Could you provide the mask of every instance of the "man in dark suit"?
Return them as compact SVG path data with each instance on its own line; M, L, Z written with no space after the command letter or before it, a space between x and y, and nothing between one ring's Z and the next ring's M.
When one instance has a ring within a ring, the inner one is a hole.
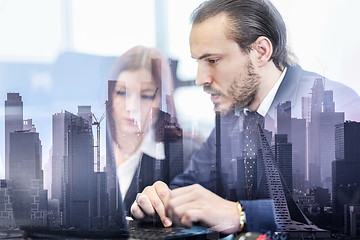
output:
M261 197L262 189L267 187L262 176L253 176L250 169L243 169L235 173L232 160L240 157L252 159L258 155L259 139L259 130L265 136L265 127L272 131L278 105L287 102L291 107L291 114L296 117L301 114L302 102L312 92L312 106L322 108L325 87L332 90L340 111L345 111L348 119L357 120L359 116L350 114L360 111L359 96L352 90L340 84L325 79L314 73L306 72L294 63L287 47L285 24L276 8L267 0L211 0L203 3L193 12L190 39L191 56L198 62L196 84L204 87L204 91L211 95L211 100L214 104L214 110L222 114L221 134L221 167L220 174L223 186L236 186L234 191L216 188L217 175L216 162L216 132L214 131L198 152L193 155L188 169L174 180L170 190L166 184L158 182L144 189L132 206L131 213L136 219L145 219L157 213L165 226L171 226L173 222L188 227L198 222L226 234L243 231L248 224L247 230L256 231L279 228L272 201L254 200ZM250 124L253 120L247 120L248 115L256 115L255 124ZM265 192L268 198L274 195ZM316 93L315 86L320 89ZM254 140L247 137L255 136ZM248 167L252 167L251 162Z

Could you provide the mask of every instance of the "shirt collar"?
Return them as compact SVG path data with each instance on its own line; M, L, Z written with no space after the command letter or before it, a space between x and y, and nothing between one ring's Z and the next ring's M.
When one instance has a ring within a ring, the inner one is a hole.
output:
M287 70L287 67L285 67L285 68L280 76L280 77L269 92L261 103L257 110L257 111L261 116L265 117L269 110L271 105L275 98L275 96L283 80ZM246 115L246 110L248 111L248 109L243 109Z
M143 140L138 150L142 153L143 153L153 158L158 159L165 159L165 155L164 146L163 142L156 142L155 139L155 133L153 128L151 128L148 134L145 135Z

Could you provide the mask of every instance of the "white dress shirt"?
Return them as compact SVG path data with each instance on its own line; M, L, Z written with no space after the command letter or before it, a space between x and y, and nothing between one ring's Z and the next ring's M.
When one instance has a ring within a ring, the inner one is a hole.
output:
M164 146L163 142L156 142L155 140L154 129L151 129L144 137L138 149L130 156L119 166L117 168L117 176L119 183L121 193L123 200L129 188L134 175L135 174L141 160L143 154L146 154L151 157L161 160L165 159L165 153Z
M280 77L269 92L261 103L257 110L257 114L258 112L261 116L265 117L265 116L268 112L278 90L283 80L287 70L287 68L285 68L280 76Z

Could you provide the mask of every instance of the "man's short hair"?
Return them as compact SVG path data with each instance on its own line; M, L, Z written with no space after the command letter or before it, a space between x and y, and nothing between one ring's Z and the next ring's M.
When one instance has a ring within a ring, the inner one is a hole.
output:
M192 12L191 19L193 25L204 21L221 13L225 13L228 18L228 27L227 31L228 37L238 43L239 47L246 53L250 51L254 42L261 36L265 36L271 41L273 48L271 59L279 70L283 70L284 67L291 65L291 61L287 47L286 26L280 14L270 1L266 0L209 0L204 2Z

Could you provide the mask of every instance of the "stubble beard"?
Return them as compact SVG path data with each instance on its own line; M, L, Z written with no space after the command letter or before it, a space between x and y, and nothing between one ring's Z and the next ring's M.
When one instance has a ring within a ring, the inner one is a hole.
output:
M219 112L223 115L227 115L235 111L236 108L246 108L254 101L257 94L260 83L260 76L255 72L254 67L250 59L249 59L247 64L245 66L245 73L234 78L231 85L227 90L227 95L218 89L214 89L211 85L204 85L203 88L205 92L211 92L219 95L223 97L227 96L232 98L233 100L231 103L224 106L222 103L214 103L214 110Z
M258 90L260 83L260 76L256 73L253 65L250 59L245 67L245 74L237 77L234 79L228 90L229 96L233 97L234 101L229 110L233 110L236 108L245 108L249 106L255 100Z

